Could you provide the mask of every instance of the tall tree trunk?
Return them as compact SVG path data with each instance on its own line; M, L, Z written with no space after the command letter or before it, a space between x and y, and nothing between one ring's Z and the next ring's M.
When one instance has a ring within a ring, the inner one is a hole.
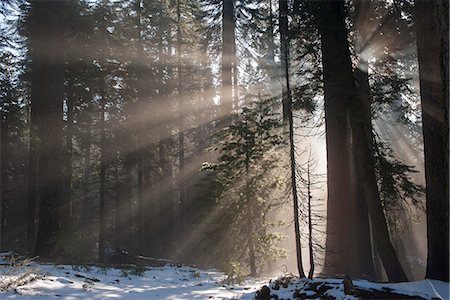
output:
M43 109L39 110L39 119L37 125L37 134L40 144L38 156L40 185L40 198L39 223L36 246L36 254L42 257L48 257L56 255L55 242L52 238L59 229L59 212L61 200L62 154L63 110L64 88L64 52L58 44L63 43L64 34L63 27L65 22L62 12L66 3L59 1L32 1L30 14L31 24L30 42L32 66L32 102L36 102Z
M115 251L122 249L127 249L124 246L124 235L123 231L124 221L124 217L123 215L124 209L122 206L122 187L119 168L120 164L120 153L118 149L117 145L120 141L117 141L117 132L116 134L116 140L114 143L115 150L114 148L115 157L114 170L115 183L114 190L115 194L114 201L114 245Z
M177 5L176 9L177 13L177 42L176 46L177 50L177 89L178 93L177 97L178 113L178 147L179 169L179 174L178 183L179 187L179 192L180 230L181 234L186 224L186 207L185 166L185 145L184 138L185 140L184 116L184 112L182 100L184 96L182 89L182 82L181 51L182 38L181 25L181 16L180 1L182 0L177 0Z
M4 104L0 111L0 251L4 250L5 245L4 244L4 227L6 200L6 192L7 170L7 161L8 157L7 153L8 149L8 117L5 106ZM5 99L4 103L10 103L9 99ZM7 94L7 97L11 96Z
M36 101L32 101L29 114L29 148L28 159L27 182L27 223L26 238L27 242L26 249L30 254L34 254L35 248L36 219L36 185L38 180L37 175L37 146L38 146L36 133L38 106Z
M245 165L245 194L247 210L247 237L249 260L250 272L250 276L257 276L256 262L254 234L253 223L254 218L252 209L253 203L250 188L250 173L249 175L250 167L250 155L247 150L246 154ZM252 142L251 144L247 135L245 137L245 141L247 145L246 149L250 149Z
M221 76L222 80L221 87L221 96L220 100L221 110L221 117L226 118L232 114L234 98L233 100L233 64L235 61L234 55L235 45L235 0L222 0L223 5L222 38L222 49Z
M326 140L327 154L327 208L326 245L324 273L332 275L340 273L350 274L351 249L349 249L350 240L349 236L350 232L348 220L353 217L349 215L349 204L351 196L349 153L349 129L347 115L348 100L346 96L348 87L340 86L334 81L339 74L341 68L336 59L339 59L338 51L343 52L340 56L346 55L345 45L338 45L343 42L336 36L346 34L339 22L341 11L341 2L334 3L323 1L319 13L319 30L321 34L324 88ZM335 16L338 11L336 18L330 18L331 14Z
M137 249L139 249L140 253L146 253L148 244L151 237L146 236L146 218L150 217L146 214L149 209L146 195L144 194L145 184L145 175L144 177L146 163L145 150L147 149L146 140L146 136L144 130L140 128L140 124L135 124L136 128L135 129L137 137L137 182L138 204L138 212L137 219L138 223L137 242ZM134 63L133 61L136 74L137 86L137 103L140 110L144 111L146 110L145 95L144 69L140 60L145 57L143 41L142 22L142 12L144 4L142 0L135 0L135 9L137 14L136 18L137 38L137 51Z
M115 144L119 146L116 149L116 179L115 187L116 191L115 200L115 247L117 250L121 249L126 250L129 252L134 252L133 246L132 233L131 231L133 227L132 212L133 192L132 194L133 178L134 159L131 157L134 155L128 152L132 137L129 136L127 130L124 128L119 128L116 132L116 139ZM120 164L122 161L122 169L120 169Z
M100 93L101 100L100 101L100 167L100 171L99 178L100 182L99 199L99 238L98 257L100 262L105 262L106 258L106 169L108 160L107 157L106 141L105 120L106 91L106 85L104 81L107 78L102 78ZM104 74L101 75L104 77Z
M344 8L343 1L322 1L320 5L320 16L319 29L321 34L324 87L326 114L327 145L332 133L332 127L340 127L347 129L347 111L350 121L354 146L358 160L357 164L361 172L361 179L372 226L374 239L377 245L384 266L390 280L397 281L405 280L406 277L390 240L385 217L381 204L374 169L373 142L368 134L367 126L370 116L365 115L362 104L357 98L355 78L353 74L348 41L344 20ZM328 149L329 174L331 169L329 164L345 161L346 173L341 175L345 181L345 197L335 197L334 201L339 200L337 209L342 209L339 215L341 221L352 219L345 213L351 209L351 189L349 183L348 151L345 151L345 158L337 156ZM353 237L352 233L351 222L345 222L341 227L341 239L336 242L347 248L351 244L349 239ZM341 266L346 274L351 272L351 262L354 249L344 249L341 253L341 258L346 264ZM340 120L335 124L331 124L329 118L333 114L340 113ZM340 132L345 139L343 141L348 148L348 130ZM331 185L329 181L329 202L333 193L330 189ZM339 183L338 177L334 177L335 184Z
M358 180L362 177L361 172L360 159L357 155L355 150L356 144L353 140L352 144L353 150L350 157L352 172L351 176L352 182L352 202L351 206L353 210L351 214L355 217L351 218L353 233L353 237L351 241L351 246L355 251L352 263L352 273L358 275L374 279L376 278L372 254L371 235L368 208L365 200L365 196L363 187ZM368 67L367 62L361 62L359 66L355 70L355 75L358 93L358 98L364 111L364 118L366 133L370 141L374 142L373 131L371 120L371 99L368 73ZM351 138L354 139L353 133Z
M315 267L314 259L313 236L312 210L312 205L311 182L311 169L310 169L312 161L311 160L311 154L310 152L307 164L307 179L306 184L307 184L308 214L308 234L309 256L310 270L309 268L308 278L311 279L313 278Z
M301 238L299 220L299 203L296 178L296 171L294 128L293 122L292 101L289 74L289 61L290 57L289 52L289 41L288 16L288 5L287 0L279 0L280 26L281 53L282 57L281 62L285 82L283 86L284 91L283 96L283 115L287 114L287 118L289 127L290 165L291 177L291 185L293 200L295 236L298 272L300 277L305 277L302 261L302 257Z
M449 5L447 0L438 0L436 1L415 1L416 9L416 17L417 45L419 65L424 147L425 161L426 194L428 251L426 277L440 280L449 281L449 159L449 81L448 66L449 29L448 25L449 19Z
M84 145L83 165L82 186L83 184L82 190L83 198L81 203L82 203L80 215L80 219L78 224L81 225L85 222L91 221L91 204L89 197L90 175L91 146L91 129L89 123L88 125L87 132L87 136Z

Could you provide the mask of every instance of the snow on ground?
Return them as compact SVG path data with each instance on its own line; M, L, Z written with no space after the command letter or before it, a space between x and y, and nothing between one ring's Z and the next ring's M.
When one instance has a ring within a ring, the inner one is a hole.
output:
M269 286L272 294L277 295L279 299L294 299L295 290L308 295L315 294L306 287L312 284L320 289L321 284L327 284L327 289L324 295L337 299L354 300L354 296L344 295L342 279L326 279L318 278L313 280L293 278L285 285L276 284L276 280L269 283L269 279L256 279L248 280L239 285L231 286L224 283L226 278L224 274L216 270L201 270L186 266L171 266L148 268L131 268L121 269L80 266L46 264L34 262L27 266L15 263L15 267L8 266L6 261L0 261L0 286L0 290L7 286L7 291L0 292L0 299L34 300L39 299L65 299L69 300L84 299L88 300L101 299L172 300L235 299L250 300L255 298L255 292L264 285ZM375 283L362 280L353 280L354 286L359 288L374 289L390 288L404 295L418 295L426 299L438 299L449 300L449 284L434 280L424 280L415 282L399 283Z
M328 287L323 294L325 299L355 300L357 297L349 295L345 295L343 285L343 279L323 278L316 278L312 280L293 278L285 288L274 281L283 282L285 277L281 277L280 279L273 281L268 285L272 295L278 296L278 299L292 299L296 290L298 290L298 294L304 293L303 296L311 296L317 293L309 287L316 286L320 292L322 284ZM389 289L390 292L412 296L418 296L424 299L432 299L449 300L449 291L450 287L449 283L430 279L412 282L394 283L378 283L365 280L352 280L354 287L366 290L385 290ZM329 299L325 296L331 296ZM323 299L319 297L318 299Z
M141 274L137 275L132 275L133 270L107 269L95 267L85 268L76 268L66 265L52 265L34 264L31 266L37 273L46 275L37 278L31 282L6 292L0 292L0 299L16 299L20 300L37 299L65 299L69 300L82 299L134 299L139 300L160 299L164 300L199 299L252 299L255 292L264 282L254 280L235 286L229 286L224 284L225 275L215 270L200 270L189 267L184 267L169 266L149 269ZM6 278L0 276L0 282Z

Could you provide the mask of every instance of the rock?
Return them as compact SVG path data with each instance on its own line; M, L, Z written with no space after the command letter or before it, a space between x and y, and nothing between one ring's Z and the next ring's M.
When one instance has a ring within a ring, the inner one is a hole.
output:
M271 296L270 294L270 290L268 286L264 285L260 290L256 291L256 294L255 299L258 300L270 300Z
M275 280L271 282L270 287L271 285L271 289L275 290L279 290L280 288L280 281L277 279L275 279Z

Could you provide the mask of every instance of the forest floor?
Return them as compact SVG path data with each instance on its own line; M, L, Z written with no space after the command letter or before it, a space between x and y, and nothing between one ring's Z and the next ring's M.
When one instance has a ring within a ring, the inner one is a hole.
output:
M240 299L244 300L257 299L295 299L294 295L301 299L358 299L356 296L345 295L342 279L318 279L310 280L284 276L274 280L264 279L249 279L238 285L226 285L226 275L216 270L202 270L185 266L170 266L146 268L140 267L109 268L94 266L80 266L47 264L35 262L20 262L0 261L0 299L16 299L20 300L39 299L83 299L87 300L94 299L179 300L214 299ZM449 300L449 284L445 282L425 280L415 282L394 284L374 283L362 280L354 280L353 285L359 289L413 295L418 299L440 299ZM263 294L268 291L268 295Z

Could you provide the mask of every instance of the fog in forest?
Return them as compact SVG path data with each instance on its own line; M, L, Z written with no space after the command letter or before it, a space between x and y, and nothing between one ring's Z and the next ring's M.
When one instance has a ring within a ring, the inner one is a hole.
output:
M47 262L70 264L170 263L222 270L231 278L237 274L261 277L289 272L302 277L349 277L380 281L411 281L425 278L448 279L448 275L435 259L447 250L444 239L448 234L448 105L440 101L445 84L442 60L435 62L431 51L423 45L426 19L416 18L416 0L386 1L219 0L33 1L10 0L0 3L0 221L0 251L13 251ZM434 34L446 33L442 22Z

